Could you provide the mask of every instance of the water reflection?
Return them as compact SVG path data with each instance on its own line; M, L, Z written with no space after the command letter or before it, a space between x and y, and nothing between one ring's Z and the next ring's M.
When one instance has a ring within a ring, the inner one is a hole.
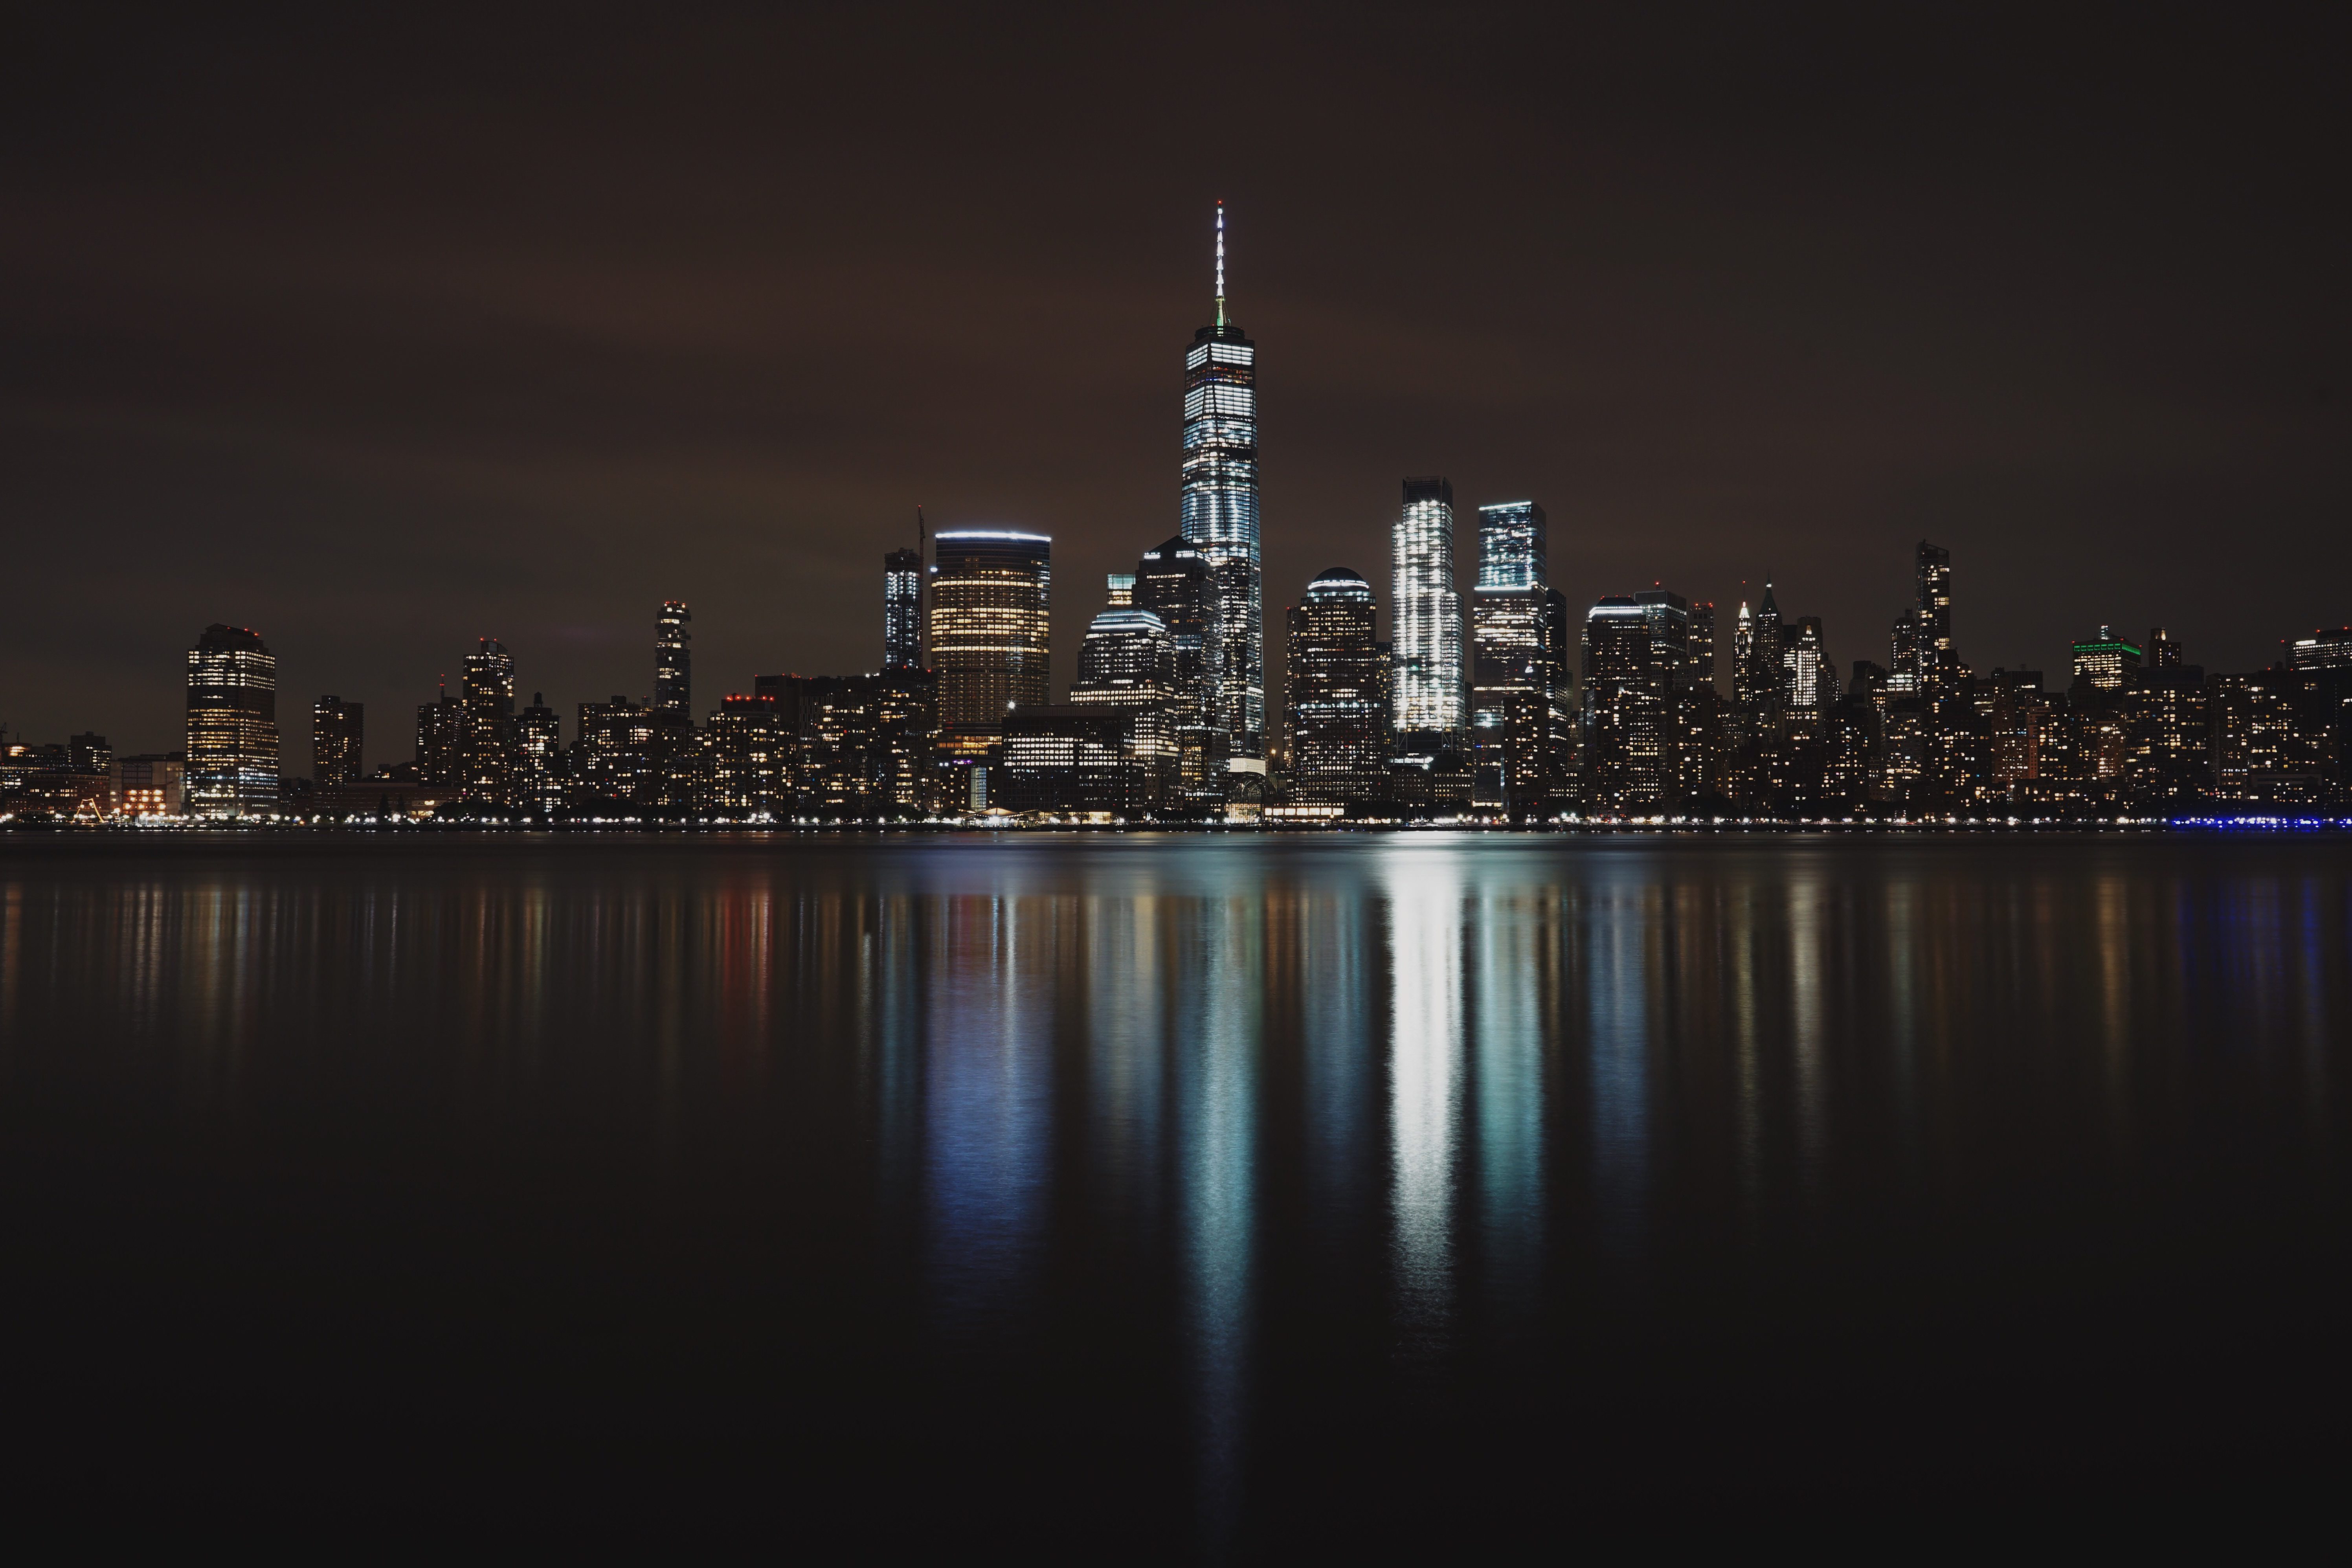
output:
M2295 1182L2331 1181L2352 953L2352 845L2243 842L1563 841L1432 836L1287 840L1121 839L392 847L286 852L165 845L94 854L13 846L0 863L0 1113L20 1144L68 1114L93 1148L273 1147L289 1184L320 1177L300 1161L355 1160L395 1192L508 1155L621 1206L629 1192L748 1218L695 1244L790 1273L779 1294L855 1288L957 1362L1048 1370L1073 1335L1121 1370L1085 1395L1113 1405L1166 1386L1204 1538L1236 1530L1286 1374L1360 1342L1416 1369L1555 1321L1596 1277L1637 1291L1743 1242L1750 1262L1958 1216L1997 1237L2052 1192L2085 1205L2153 1202L2175 1173L2292 1169ZM794 1250L811 1235L864 1238L819 1265Z
M1454 1280L1453 1206L1460 1104L1459 1067L1463 1030L1463 912L1457 847L1408 843L1388 850L1383 869L1391 932L1390 1133L1392 1152L1391 1202L1399 1313L1409 1342L1425 1344L1444 1329L1450 1314Z

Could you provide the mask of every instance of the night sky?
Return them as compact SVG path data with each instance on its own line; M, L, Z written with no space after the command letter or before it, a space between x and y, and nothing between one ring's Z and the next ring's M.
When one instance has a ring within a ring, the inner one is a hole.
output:
M8 588L0 720L35 742L95 728L125 751L180 745L184 650L208 621L252 625L279 657L288 764L307 772L309 701L327 690L370 704L369 764L409 755L414 707L485 633L514 649L521 689L560 706L650 689L653 616L665 596L693 605L698 710L766 671L850 672L879 662L879 562L915 525L1017 524L1055 536L1056 688L1112 571L1176 530L1182 351L1209 312L1212 204L1229 203L1232 312L1260 345L1268 664L1278 670L1280 609L1318 569L1350 564L1388 597L1388 529L1407 472L1454 479L1467 588L1477 502L1533 496L1549 510L1553 577L1574 606L1657 582L1730 608L1772 577L1784 613L1822 615L1835 660L1880 659L1922 534L1953 551L1958 648L1974 666L2038 665L2061 685L2073 637L2165 622L2209 668L2259 667L2286 634L2352 619L2346 89L2326 20L2252 22L2233 8L1996 12L1906 5L1761 17L1708 11L1133 9L500 14L308 7L268 17L139 20L58 5L14 15L0 89L0 437Z

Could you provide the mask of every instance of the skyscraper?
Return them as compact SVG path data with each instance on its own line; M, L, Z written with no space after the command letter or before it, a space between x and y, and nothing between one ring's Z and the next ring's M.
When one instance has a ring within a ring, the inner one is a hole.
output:
M332 694L320 697L314 705L312 731L313 781L322 786L355 782L363 776L363 704L344 702Z
M1176 660L1176 693L1171 706L1180 755L1176 787L1190 805L1201 810L1222 810L1228 742L1219 716L1222 710L1220 599L1215 574L1205 555L1179 534L1140 556L1130 594L1132 606L1156 614L1171 636Z
M216 623L207 627L187 657L185 807L192 816L218 818L276 814L278 787L278 736L275 715L276 660L256 632Z
M1545 513L1531 500L1480 508L1479 567L1472 610L1472 694L1470 716L1478 805L1523 816L1559 783L1569 679L1566 604L1548 584Z
M666 601L657 618L656 659L654 708L667 721L691 723L691 691L690 632L687 629L691 620L690 609L681 601Z
M1600 600L1588 613L1582 634L1586 811L1644 813L1661 808L1666 798L1667 694L1672 669L1680 667L1687 653L1679 642L1667 642L1672 618L1627 595L1611 595ZM1666 649L1667 669L1659 669L1659 649Z
M1547 519L1542 508L1529 500L1480 507L1478 588L1479 592L1513 592L1548 585Z
M476 652L464 659L460 796L472 805L503 807L513 805L516 767L514 753L514 675L512 656L499 639L481 637Z
M1129 605L1112 605L1095 617L1078 653L1077 676L1071 689L1071 702L1079 705L1145 706L1165 710L1174 701L1177 688L1175 646L1163 622L1155 613Z
M1181 536L1199 551L1212 571L1218 604L1218 724L1230 738L1232 769L1264 772L1265 698L1254 345L1227 317L1223 261L1223 215L1221 202L1216 215L1215 320L1196 331L1186 359Z
M1334 566L1310 582L1300 604L1287 610L1286 704L1292 799L1303 802L1342 805L1377 800L1385 795L1388 782L1389 718L1383 654L1377 639L1372 589L1358 573Z
M940 723L946 731L982 734L998 732L1010 706L1045 705L1050 698L1050 537L1027 532L972 530L936 534L937 574L932 584L931 655L940 678Z
M1454 585L1453 495L1450 481L1443 477L1405 479L1402 507L1393 531L1392 651L1392 705L1400 748L1411 749L1440 742L1408 741L1407 736L1442 737L1446 744L1465 727L1461 616Z
M1938 691L1957 676L1958 658L1953 641L1951 624L1951 569L1949 551L1923 540L1916 545L1916 656L1921 689Z
M923 560L919 552L901 548L885 556L884 669L920 668L921 662L921 595Z
M552 812L563 805L563 756L562 749L560 715L544 702L543 693L534 692L533 700L515 720L515 752L518 773L515 794L517 804L535 811Z

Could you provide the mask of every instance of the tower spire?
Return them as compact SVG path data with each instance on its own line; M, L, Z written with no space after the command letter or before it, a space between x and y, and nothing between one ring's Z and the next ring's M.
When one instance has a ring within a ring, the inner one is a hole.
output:
M1219 200L1216 205L1215 228L1215 288L1216 324L1222 328L1225 323L1224 238L1224 216L1223 201Z

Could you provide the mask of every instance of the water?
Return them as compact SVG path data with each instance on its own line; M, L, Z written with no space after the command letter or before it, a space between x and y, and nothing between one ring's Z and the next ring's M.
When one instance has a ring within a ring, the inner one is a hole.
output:
M2342 1235L2352 842L2338 838L1562 838L1418 834L1286 837L30 838L0 841L0 1226L7 1407L32 1445L9 1487L89 1529L343 1541L633 1539L688 1546L1024 1547L1104 1559L1295 1557L1349 1546L1465 1548L1792 1520L1811 1533L1899 1513L1944 1521L2267 1519L2339 1472L2348 1281Z

